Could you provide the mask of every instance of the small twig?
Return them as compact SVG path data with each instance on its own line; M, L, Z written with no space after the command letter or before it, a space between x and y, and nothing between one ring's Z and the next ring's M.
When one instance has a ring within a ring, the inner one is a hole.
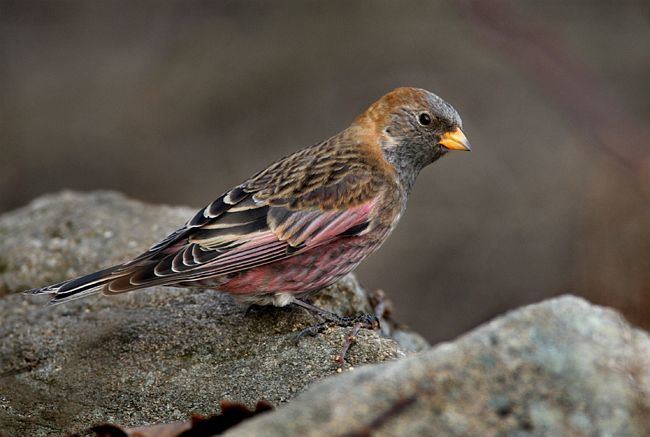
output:
M358 334L361 328L361 321L354 324L352 329L349 335L347 336L339 354L335 357L335 361L341 365L337 370L337 372L341 372L344 364L347 353L352 344L356 343Z
M377 289L369 293L369 302L373 311L378 320L384 319L386 320L390 319L393 311L392 306L392 302L386 295L384 291L380 289Z
M377 319L381 319L384 315L386 308L386 300L382 295L374 308L374 313L377 318Z

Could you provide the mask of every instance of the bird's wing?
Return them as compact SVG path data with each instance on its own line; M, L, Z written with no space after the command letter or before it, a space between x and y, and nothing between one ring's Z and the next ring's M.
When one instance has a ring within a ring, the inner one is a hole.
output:
M351 148L347 151L333 150L325 143L302 150L281 160L242 184L225 193L200 211L182 228L173 233L148 251L116 271L116 279L107 285L105 293L118 293L150 285L190 281L233 273L283 259L335 239L359 234L367 228L374 217L382 184L375 168Z

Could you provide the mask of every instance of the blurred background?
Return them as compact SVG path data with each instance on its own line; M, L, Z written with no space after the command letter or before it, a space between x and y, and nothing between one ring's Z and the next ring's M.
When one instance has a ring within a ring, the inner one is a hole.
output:
M41 194L68 188L78 190L113 189L148 202L199 207L279 157L337 133L379 96L400 85L418 86L436 92L458 108L474 150L471 154L454 153L422 172L400 225L383 249L360 267L358 274L368 288L383 288L393 301L397 317L433 341L449 339L510 308L568 292L620 309L633 323L650 328L650 170L648 122L650 113L650 4L646 1L549 0L381 1L303 1L276 3L265 1L0 1L0 213L20 206Z

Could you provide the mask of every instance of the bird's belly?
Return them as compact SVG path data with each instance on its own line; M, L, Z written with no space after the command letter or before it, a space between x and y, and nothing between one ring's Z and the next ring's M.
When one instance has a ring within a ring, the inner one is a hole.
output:
M289 258L245 271L234 274L217 286L219 290L238 295L275 293L279 292L298 293L307 293L321 289L333 283L354 269L362 260L379 247L382 241L360 237L354 237L343 241L339 240L329 244L317 247Z

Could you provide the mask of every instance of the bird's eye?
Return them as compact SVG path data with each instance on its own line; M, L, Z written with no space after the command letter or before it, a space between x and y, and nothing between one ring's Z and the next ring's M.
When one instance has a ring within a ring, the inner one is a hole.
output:
M432 120L429 114L425 113L421 113L418 118L419 123L424 126L425 126L429 125L432 121Z

